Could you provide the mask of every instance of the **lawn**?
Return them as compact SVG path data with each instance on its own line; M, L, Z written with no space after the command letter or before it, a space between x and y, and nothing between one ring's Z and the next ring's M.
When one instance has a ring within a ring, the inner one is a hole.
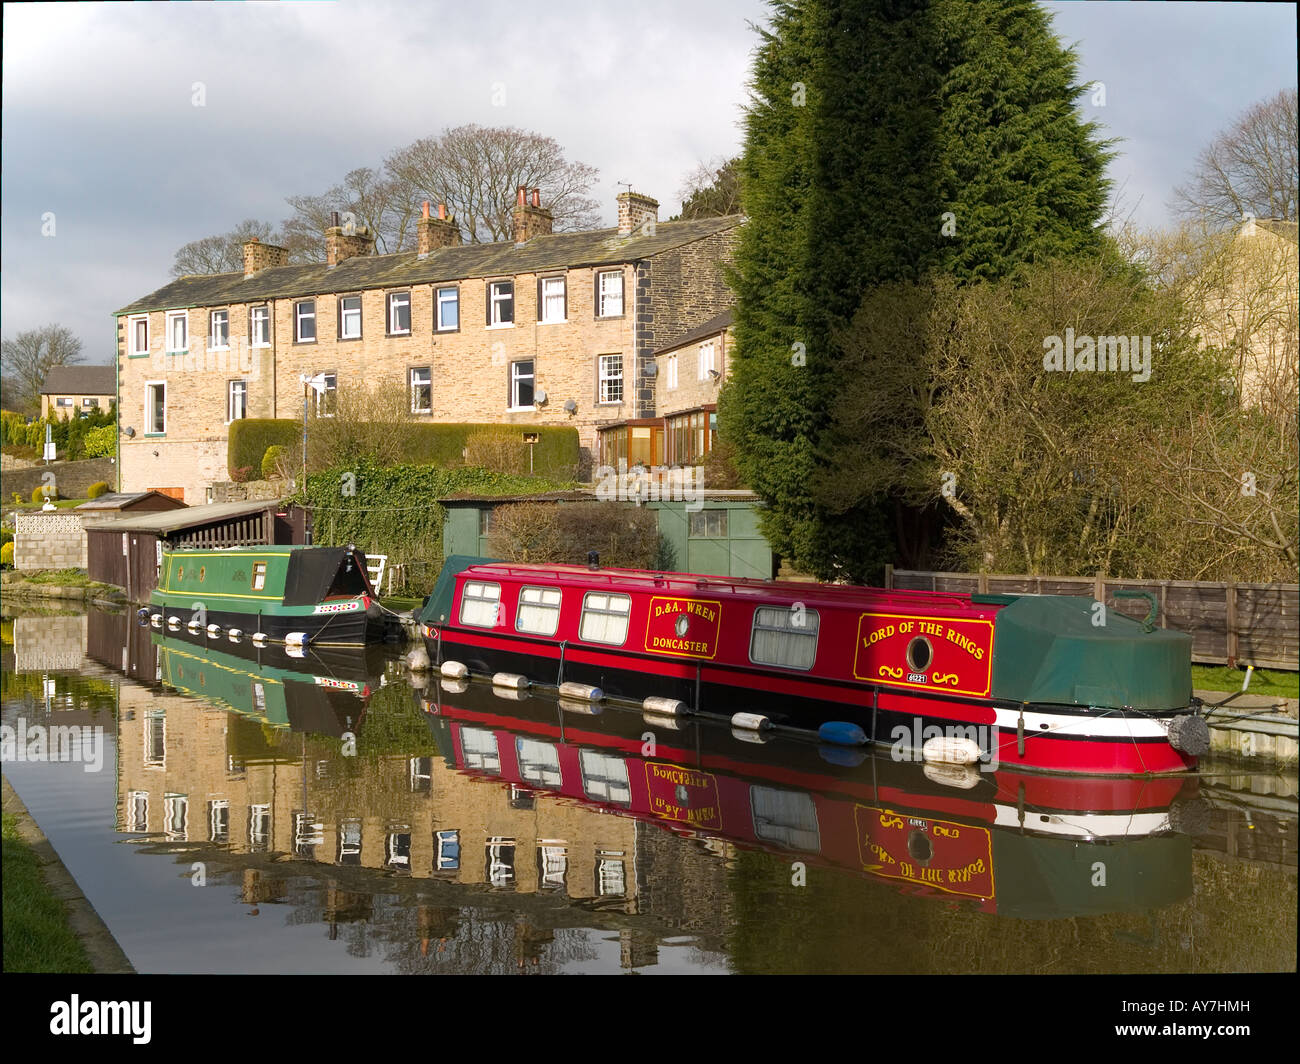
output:
M6 972L89 973L93 970L83 947L68 925L63 905L49 893L41 874L37 856L18 834L16 817L6 812L3 816L2 852L3 868L3 967Z
M1273 669L1257 669L1253 671L1248 689L1250 693L1277 697L1300 698L1300 673ZM1193 687L1197 689L1230 692L1240 690L1246 675L1246 669L1223 666L1204 666L1192 665Z

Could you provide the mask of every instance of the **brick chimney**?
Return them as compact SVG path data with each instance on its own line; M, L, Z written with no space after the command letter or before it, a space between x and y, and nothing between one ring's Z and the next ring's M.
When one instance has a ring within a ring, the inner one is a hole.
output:
M325 229L327 266L332 267L352 257L367 256L373 253L374 238L364 226L355 226L353 233L345 233L344 228L338 224L338 215L335 211L334 218L335 224Z
M244 275L248 277L265 269L288 265L288 253L285 248L269 244L263 244L255 237L243 244L243 253Z
M438 218L430 218L430 201L425 201L423 205L423 215L417 223L418 251L419 257L426 257L431 251L446 247L461 246L461 235L458 225L448 217L445 204L438 204Z
M629 191L618 194L617 199L619 210L618 235L627 236L635 233L649 233L642 228L649 222L649 232L657 222L658 201L652 198L636 192Z
M540 188L533 188L529 199L530 190L520 185L517 189L517 201L512 211L513 233L515 245L522 245L536 236L551 235L553 227L553 218L551 210L540 207Z

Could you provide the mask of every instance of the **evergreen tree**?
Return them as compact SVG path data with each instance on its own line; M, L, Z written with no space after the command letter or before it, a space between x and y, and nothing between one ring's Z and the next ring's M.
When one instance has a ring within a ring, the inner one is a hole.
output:
M1106 149L1075 113L1074 57L1052 38L1048 16L1029 0L787 0L773 5L773 18L756 55L741 172L743 205L749 220L742 233L733 280L738 299L733 377L719 404L723 432L735 443L741 474L768 503L763 527L775 551L816 576L871 580L893 556L888 527L899 515L888 498L868 498L846 505L843 494L820 491L828 476L854 476L837 458L832 411L844 391L874 386L842 374L837 341L871 287L946 269L965 279L1006 275L1022 262L1096 249L1100 241L1094 228L1104 206Z

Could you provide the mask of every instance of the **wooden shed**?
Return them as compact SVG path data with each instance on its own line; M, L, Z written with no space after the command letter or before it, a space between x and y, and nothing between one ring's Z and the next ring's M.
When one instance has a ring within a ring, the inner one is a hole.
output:
M89 578L123 587L130 602L145 603L156 586L163 551L183 547L221 548L243 546L303 544L307 541L308 515L303 508L266 500L258 500L187 507L166 512L151 513L85 526Z

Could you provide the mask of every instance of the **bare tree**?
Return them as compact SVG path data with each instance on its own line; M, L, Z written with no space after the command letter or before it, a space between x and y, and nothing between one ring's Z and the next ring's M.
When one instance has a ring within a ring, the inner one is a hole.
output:
M325 259L324 230L333 224L333 212L350 215L350 221L358 227L364 226L375 238L375 250L379 255L412 249L415 243L414 224L418 214L416 199L410 195L402 183L372 168L362 167L350 171L343 180L321 195L301 195L288 197L288 202L295 212L284 228L287 245L302 261L319 262Z
M511 237L511 211L517 187L541 188L543 205L552 211L555 231L593 229L598 221L597 202L588 195L599 171L585 164L567 161L560 146L553 139L515 128L491 128L469 125L443 131L439 136L423 138L389 156L384 165L389 176L400 183L411 206L423 200L446 204L461 226L463 238L469 243L505 241Z
M40 391L49 368L56 366L77 364L83 362L82 343L66 326L50 324L39 328L20 332L14 340L4 339L2 345L2 364L0 368L6 384L6 398L11 400L25 413L35 413L39 408Z
M238 272L243 270L243 244L254 238L265 243L285 246L285 235L272 224L254 219L246 219L229 232L202 238L184 245L176 252L171 272L174 277Z
M1241 222L1248 215L1261 219L1297 221L1297 201L1300 196L1300 172L1298 168L1297 91L1291 88L1249 108L1231 128L1219 134L1201 154L1189 183L1175 190L1177 210L1186 215L1207 217L1214 226L1223 227Z

